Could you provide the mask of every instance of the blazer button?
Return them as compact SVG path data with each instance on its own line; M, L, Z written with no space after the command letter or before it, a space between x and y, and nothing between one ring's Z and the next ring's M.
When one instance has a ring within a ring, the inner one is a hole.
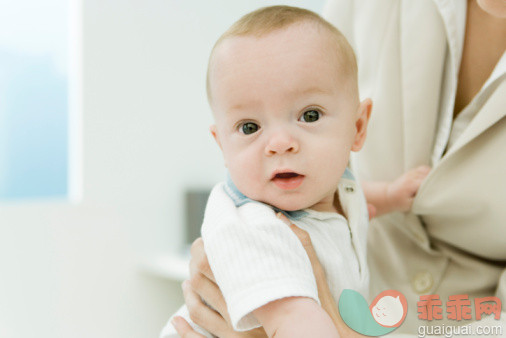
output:
M424 271L417 273L412 279L411 284L414 291L419 294L426 294L432 287L434 283L433 277L430 273L426 271Z
M346 186L345 189L345 191L349 193L353 193L354 191L354 190L353 186Z

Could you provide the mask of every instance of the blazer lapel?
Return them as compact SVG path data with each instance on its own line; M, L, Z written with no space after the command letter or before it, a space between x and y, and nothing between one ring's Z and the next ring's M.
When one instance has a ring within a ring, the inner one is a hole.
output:
M456 152L482 133L491 126L493 125L506 116L506 79L503 77L497 87L468 126L443 158L444 159L452 154Z
M427 141L434 139L438 120L438 115L446 49L446 38L444 24L434 2L425 0L401 0L401 34L400 38L401 54L401 81L403 100L404 146L404 165L406 170L422 164L429 164L433 148L433 143Z

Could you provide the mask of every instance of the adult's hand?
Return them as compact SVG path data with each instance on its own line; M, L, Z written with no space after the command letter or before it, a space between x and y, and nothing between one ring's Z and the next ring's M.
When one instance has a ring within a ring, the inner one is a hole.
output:
M190 280L183 283L183 293L190 317L194 323L216 336L223 338L255 338L266 337L265 331L261 328L256 329L244 332L238 332L234 331L230 323L230 319L224 298L216 282L208 261L204 248L202 239L198 238L191 246L190 275ZM182 317L175 317L173 324L180 335L185 338L199 338L205 337L194 331L188 323Z

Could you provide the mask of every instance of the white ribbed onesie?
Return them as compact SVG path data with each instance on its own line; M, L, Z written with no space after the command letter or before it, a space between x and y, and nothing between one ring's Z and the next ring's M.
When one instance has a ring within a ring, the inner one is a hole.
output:
M207 205L202 230L202 236L208 260L217 282L225 298L234 329L240 331L247 330L260 326L252 312L256 309L272 301L286 297L297 296L309 297L319 303L317 287L309 260L299 240L289 227L275 216L276 212L272 207L249 199L238 191L231 181L214 186ZM368 223L367 206L362 192L348 169L341 179L337 188L341 204L347 218L333 212L320 212L308 209L292 212L284 212L293 223L308 232L319 259L325 271L328 283L336 304L343 289L352 289L358 291L367 299L369 276L366 260L366 235ZM161 334L161 338L178 337L169 321ZM197 327L190 321L186 308L182 307L175 315L184 316L192 326ZM209 333L205 333L209 337L213 337Z

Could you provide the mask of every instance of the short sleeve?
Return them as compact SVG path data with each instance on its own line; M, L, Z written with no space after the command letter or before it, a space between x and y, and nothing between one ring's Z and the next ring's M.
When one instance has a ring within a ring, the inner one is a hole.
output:
M206 210L202 232L205 249L212 270L225 299L234 329L240 331L248 330L260 326L252 312L256 309L272 301L287 297L298 296L311 298L319 303L317 288L310 262L299 240L289 227L276 217L274 211L267 205L257 202L253 202L237 207L224 191L222 185L218 185L211 193Z

